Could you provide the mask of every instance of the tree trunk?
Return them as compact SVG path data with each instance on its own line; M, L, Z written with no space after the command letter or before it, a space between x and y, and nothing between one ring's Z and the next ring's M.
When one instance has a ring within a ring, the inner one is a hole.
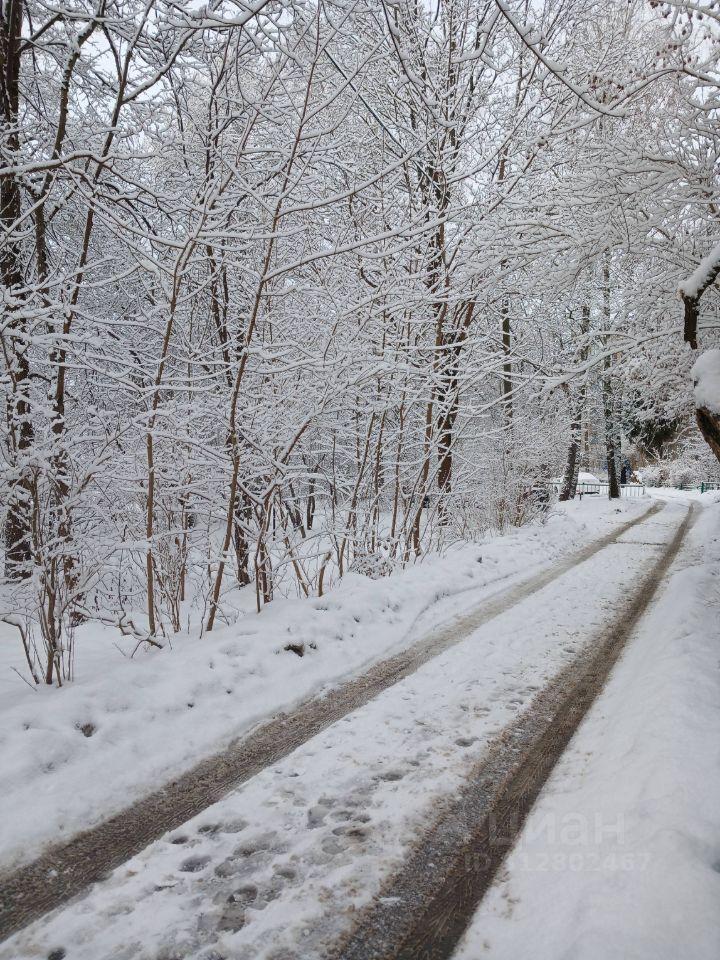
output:
M602 386L605 429L606 457L610 499L618 499L621 495L618 481L617 462L619 451L616 444L617 435L616 416L616 407L611 369L611 358L606 356L604 364L604 373ZM606 333L610 328L611 322L610 287L610 257L607 253L603 262L603 315ZM603 342L608 343L605 336Z
M614 441L609 430L606 434L606 458L608 475L609 491L609 499L618 499L621 495L617 474L616 452Z
M579 392L575 414L571 426L571 439L569 444L565 470L563 476L559 498L560 501L566 501L574 498L576 494L581 458L582 424L587 392L587 385L584 381ZM589 304L584 304L582 308L582 315L580 329L582 340L580 358L582 362L586 362L588 354L587 335L589 330L590 312Z
M679 286L679 293L684 305L684 339L693 351L698 348L697 329L699 317L700 301L706 290L714 284L720 274L720 245L718 245L698 267L695 275L687 282ZM696 418L700 431L716 457L720 462L720 417L704 407L698 407L696 411ZM691 293L686 289L687 285L691 288Z
M247 586L252 580L249 568L250 549L247 532L250 524L251 516L251 504L244 492L240 490L235 507L234 528L233 535L236 558L236 565L237 579L240 586Z
M705 440L708 444L719 461L720 461L720 416L711 412L706 407L701 407L696 409L696 419L700 430Z
M7 412L11 454L16 477L11 484L5 520L5 577L15 580L29 577L31 572L32 550L32 481L23 462L34 443L34 429L31 417L30 388L30 367L26 339L26 325L22 302L23 276L20 245L15 226L21 215L21 192L19 179L14 176L0 177L0 223L6 238L0 249L0 272L6 291L9 319L8 328L12 354L7 360L11 383ZM21 40L22 28L22 0L12 0L0 10L0 99L6 146L5 159L19 152L18 119Z
M315 496L316 480L319 469L319 464L317 464L314 469L309 481L309 487L306 504L306 529L312 532L316 508L316 500Z
M615 499L620 498L621 494L618 480L617 465L618 451L616 447L616 432L613 387L610 372L606 369L603 385L603 396L605 420L605 433L606 455L609 489L609 499Z
M502 339L503 361L502 390L504 415L506 428L510 429L513 421L512 378L512 335L510 321L509 302L508 298L504 296L501 307L502 321Z
M581 421L578 416L571 425L571 439L569 444L567 458L559 496L561 502L573 499L575 495L579 470L581 427Z

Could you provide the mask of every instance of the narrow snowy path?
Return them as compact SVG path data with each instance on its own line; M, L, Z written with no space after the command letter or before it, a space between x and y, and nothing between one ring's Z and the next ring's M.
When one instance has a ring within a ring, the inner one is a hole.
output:
M375 897L437 816L438 804L454 794L500 733L574 658L593 651L593 642L627 601L628 590L652 568L674 537L688 511L671 504L592 556L523 598L488 623L481 618L469 635L295 749L291 741L284 757L171 834L155 842L80 898L31 925L0 947L0 957L15 960L53 955L71 960L209 958L321 958L328 945L352 926L355 911Z

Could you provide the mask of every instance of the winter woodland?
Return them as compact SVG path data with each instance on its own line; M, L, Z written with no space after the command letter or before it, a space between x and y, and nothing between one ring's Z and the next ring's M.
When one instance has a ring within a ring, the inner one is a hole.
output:
M717 345L720 206L720 3L647 0L226 0L1 0L0 37L0 352L0 502L4 555L0 616L22 647L28 683L62 685L83 669L79 630L90 621L111 628L129 651L168 646L180 630L201 638L238 617L238 594L259 611L278 597L322 596L350 569L376 578L448 545L531 520L554 479L563 498L574 496L578 470L607 468L613 495L626 457L658 479L717 479L718 463L697 428L690 370L701 349Z

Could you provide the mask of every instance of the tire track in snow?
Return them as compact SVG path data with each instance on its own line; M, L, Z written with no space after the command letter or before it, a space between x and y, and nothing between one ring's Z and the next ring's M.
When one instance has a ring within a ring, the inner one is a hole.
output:
M535 699L530 707L500 735L487 756L471 770L462 792L419 841L414 853L364 912L340 948L327 954L334 960L449 960L513 843L522 831L524 821L558 760L603 687L613 667L680 550L695 512L692 503L669 544L651 570L640 580L620 612L598 637L597 651L590 658L582 655L566 667Z
M166 832L173 830L217 801L234 788L293 752L296 748L392 686L499 615L534 594L618 540L625 532L649 519L663 507L658 504L550 568L494 595L469 613L436 630L403 651L374 665L360 676L319 697L308 700L288 714L280 714L217 754L208 758L148 796L96 826L50 848L37 859L0 878L0 942L100 880Z

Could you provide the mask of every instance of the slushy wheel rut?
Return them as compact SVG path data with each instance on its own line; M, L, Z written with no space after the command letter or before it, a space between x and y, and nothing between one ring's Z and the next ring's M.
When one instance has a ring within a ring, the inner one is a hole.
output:
M435 631L403 651L376 664L365 673L323 696L308 700L288 714L280 714L241 739L232 742L225 750L199 763L158 790L93 827L47 849L39 858L0 877L0 941L77 895L134 856L153 841L191 819L235 788L286 756L326 728L363 705L516 604L526 599L618 540L626 532L661 510L661 503L656 505L552 567L492 596L468 614Z
M494 741L486 755L471 771L458 797L450 802L376 900L361 915L349 937L327 956L333 960L448 960L519 833L528 814L559 758L603 687L612 668L679 551L693 515L692 505L674 536L650 571L639 580L611 624L597 637L592 654L582 653L537 695L527 710Z

